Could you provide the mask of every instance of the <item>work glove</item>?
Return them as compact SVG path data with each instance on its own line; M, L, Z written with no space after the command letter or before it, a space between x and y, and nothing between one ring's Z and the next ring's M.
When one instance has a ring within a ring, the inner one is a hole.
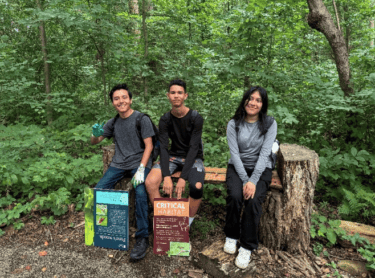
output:
M103 135L104 129L103 131L103 127L105 123L104 121L102 124L99 124L97 123L92 126L92 132L93 136L98 137Z
M278 152L279 148L279 142L276 138L275 140L272 147L272 153L276 153L275 154Z
M145 183L144 182L145 168L143 164L140 164L140 165L137 170L137 171L133 177L131 181L135 189L139 184Z

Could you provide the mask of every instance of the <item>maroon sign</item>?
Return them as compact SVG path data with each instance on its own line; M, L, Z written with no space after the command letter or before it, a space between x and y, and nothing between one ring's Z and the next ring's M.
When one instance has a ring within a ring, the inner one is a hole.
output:
M170 242L189 242L189 204L188 199L162 198L154 198L154 245L153 250L154 254L159 254L166 255L170 248Z

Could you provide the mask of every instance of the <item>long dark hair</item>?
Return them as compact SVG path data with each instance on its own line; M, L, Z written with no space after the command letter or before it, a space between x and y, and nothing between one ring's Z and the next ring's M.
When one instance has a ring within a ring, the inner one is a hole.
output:
M253 93L257 91L260 95L262 99L262 107L260 112L259 113L259 128L261 132L261 135L263 135L267 132L266 125L266 119L268 107L268 98L267 91L263 88L259 86L254 86L256 87L252 87L247 91L245 92L241 101L236 111L234 116L231 118L235 120L236 127L240 125L240 124L245 118L247 114L246 115L245 105L250 98L250 97Z

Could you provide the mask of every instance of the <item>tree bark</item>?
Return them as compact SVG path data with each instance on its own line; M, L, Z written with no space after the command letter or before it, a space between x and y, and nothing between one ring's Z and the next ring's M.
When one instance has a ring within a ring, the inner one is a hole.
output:
M102 80L103 86L103 91L104 103L107 107L108 103L108 99L106 85L106 74L104 62L104 57L105 51L103 47L100 47L98 51L99 58L101 63Z
M144 58L146 63L147 63L148 55L148 36L146 20L147 18L148 4L149 6L148 0L143 0L142 5L142 28L144 43ZM145 75L143 78L144 92L144 96L147 101L148 86L147 82L147 78Z
M354 91L350 79L350 68L348 56L348 50L345 43L345 40L340 30L337 29L329 12L324 4L322 0L307 0L308 6L309 6L308 23L310 27L324 34L328 41L333 51L338 72L340 84L340 86L346 96L351 95Z
M374 23L375 21L373 20L371 20L370 23L370 28L374 29ZM370 46L373 47L374 45L374 40L373 38L370 42Z
M283 189L281 191L273 189L268 192L266 199L262 207L263 211L260 222L259 229L259 240L268 248L275 250L283 250L292 253L308 253L310 242L310 231L313 200L316 182L319 174L319 157L315 152L298 145L281 144L278 155L277 168Z
M50 74L50 70L48 60L47 41L46 39L45 26L43 21L40 21L39 29L40 31L40 35L41 45L43 56L44 66L45 86L45 90L47 98L46 113L46 117L48 125L51 125L53 120L52 114L51 97L51 93ZM42 10L42 5L40 1L41 0L37 0L36 2L39 9Z
M139 15L139 9L138 0L129 0L128 5L129 3L129 13L132 15ZM138 40L140 39L140 35L141 33L137 25L137 21L135 20L134 19L132 26L132 31L135 35L139 35L136 38L136 40Z

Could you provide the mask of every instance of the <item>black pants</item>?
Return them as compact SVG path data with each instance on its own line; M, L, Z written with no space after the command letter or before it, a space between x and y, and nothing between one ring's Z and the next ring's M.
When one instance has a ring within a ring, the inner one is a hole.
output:
M242 247L251 251L258 248L258 242L257 231L262 211L262 203L264 202L272 177L272 170L268 168L265 169L256 185L256 190L254 199L244 200L243 195L243 183L232 164L228 164L226 179L227 191L228 192L226 209L227 213L226 218L226 224L224 230L227 237L235 239L239 239ZM240 216L243 203L245 203L244 211L241 220ZM251 176L253 169L246 169L248 176Z

